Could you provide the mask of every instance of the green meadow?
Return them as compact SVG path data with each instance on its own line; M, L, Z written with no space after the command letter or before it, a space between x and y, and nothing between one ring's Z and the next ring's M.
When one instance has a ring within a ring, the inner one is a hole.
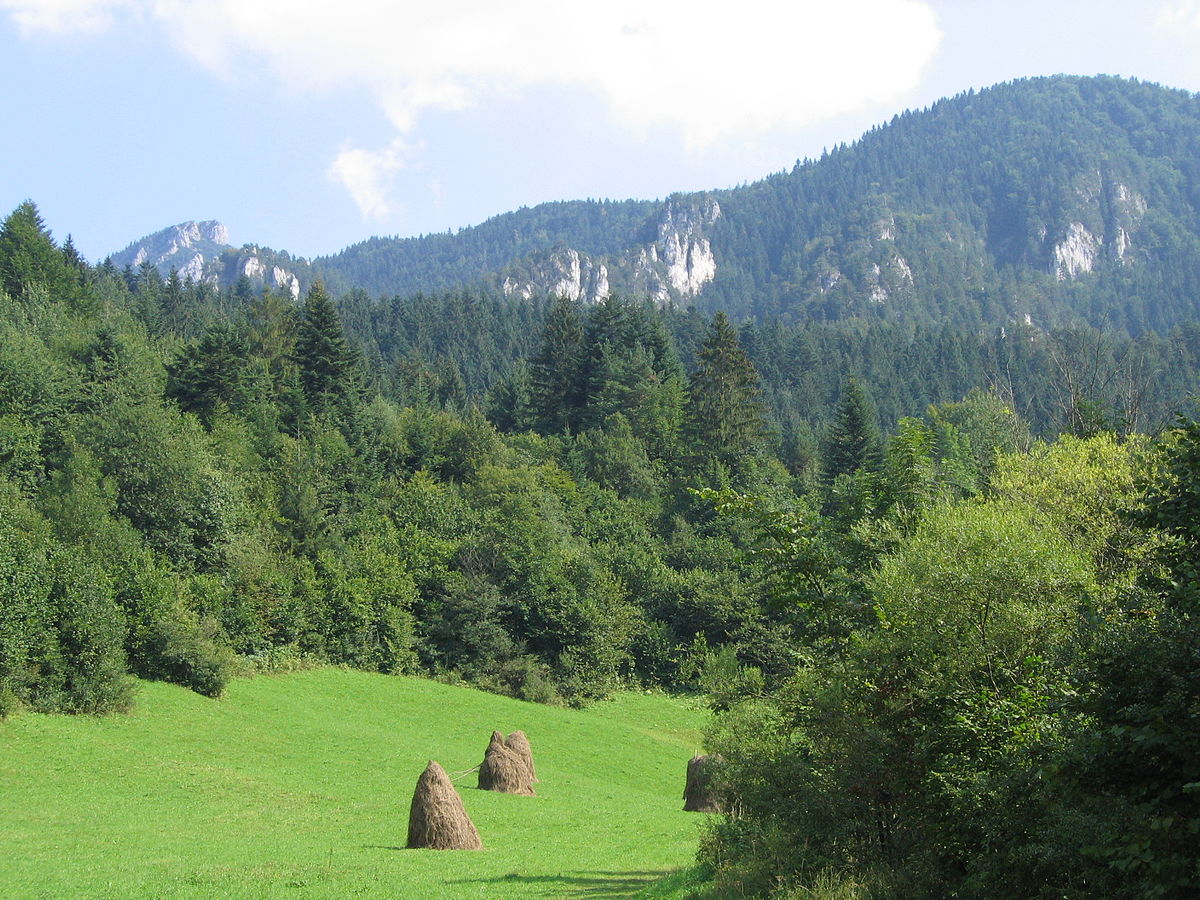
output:
M223 699L211 700L167 683L142 683L132 712L95 718L22 714L0 722L0 889L1 897L187 897L610 898L635 896L663 876L692 862L703 817L680 811L687 758L699 751L703 710L660 695L629 693L584 710L545 707L421 679L389 677L328 668L234 681ZM493 729L528 733L540 781L535 798L476 790L473 771L455 781L486 846L482 852L404 850L408 809L416 779L429 759L437 759L452 776L478 765Z

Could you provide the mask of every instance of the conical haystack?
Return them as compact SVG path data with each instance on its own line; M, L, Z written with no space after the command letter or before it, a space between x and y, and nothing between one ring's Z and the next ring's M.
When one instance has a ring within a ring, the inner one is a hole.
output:
M520 729L510 734L505 741L506 746L521 757L528 768L531 784L540 781L537 777L533 761L531 746L525 733Z
M522 756L507 746L501 733L496 730L492 737L479 770L478 788L512 794L533 795L531 770Z
M713 813L719 813L723 810L712 789L712 777L714 765L719 761L715 756L699 755L689 759L687 770L687 779L683 797L685 801L683 810Z
M407 846L411 848L479 850L483 848L479 835L451 781L440 765L432 759L419 779L413 797L410 813Z

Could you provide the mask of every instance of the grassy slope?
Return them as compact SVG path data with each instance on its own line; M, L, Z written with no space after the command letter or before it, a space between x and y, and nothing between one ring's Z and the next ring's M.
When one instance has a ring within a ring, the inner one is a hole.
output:
M4 897L418 897L422 898L629 897L667 870L687 864L694 854L699 817L679 810L686 761L698 748L702 713L661 697L634 694L582 711L548 708L427 681L324 669L235 682L224 700L212 701L167 684L145 683L131 715L96 718L21 715L0 724L0 893ZM526 730L541 781L534 799L475 790L473 773L457 784L487 849L477 852L403 851L412 789L428 758L436 758L452 774L478 764L492 730Z

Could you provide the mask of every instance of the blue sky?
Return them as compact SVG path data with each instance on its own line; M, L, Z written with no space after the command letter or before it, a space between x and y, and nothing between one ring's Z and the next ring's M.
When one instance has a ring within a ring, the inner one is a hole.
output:
M220 219L238 244L252 242L306 256L330 253L374 234L412 235L467 226L510 209L556 199L652 197L752 181L846 140L900 112L970 88L1041 73L1118 74L1200 92L1200 0L938 0L644 1L455 0L439 4L367 0L0 0L0 110L6 131L0 145L0 215L33 198L57 238L70 234L83 255L95 261L148 233L187 219Z

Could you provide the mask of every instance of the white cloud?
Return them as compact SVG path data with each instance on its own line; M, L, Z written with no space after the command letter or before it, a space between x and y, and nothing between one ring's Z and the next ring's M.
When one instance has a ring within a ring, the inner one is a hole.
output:
M576 87L603 96L618 122L638 128L673 125L695 146L729 135L803 124L902 95L914 86L941 39L935 16L927 4L910 0L801 0L783 5L774 0L745 0L737 5L693 0L606 0L602 3L473 0L451 4L394 3L387 0L346 0L297 4L294 0L156 0L154 8L182 47L215 70L225 72L247 53L264 61L283 82L304 89L350 86L371 91L398 130L409 130L424 110L460 110L498 94L540 85Z
M1175 2L1164 3L1160 8L1156 20L1156 25L1165 29L1175 29L1181 27L1189 27L1200 31L1200 3L1195 0L1175 0Z
M736 4L706 0L612 0L566 3L543 0L469 0L445 5L381 0L0 0L0 4L25 28L65 29L76 23L94 27L122 8L138 7L152 14L181 48L218 73L232 72L247 58L264 61L282 81L297 88L356 87L372 92L399 130L410 129L421 112L431 109L462 109L495 94L537 85L575 86L604 96L618 121L636 126L674 125L696 144L726 135L800 125L902 95L914 86L941 39L932 8L917 0L744 0Z
M675 130L691 149L808 125L873 104L896 100L917 86L942 37L935 14L923 0L720 0L573 0L460 0L450 3L379 0L0 0L23 28L61 29L72 17L97 24L128 5L158 21L174 44L217 75L236 79L264 68L292 91L345 90L367 92L400 134L410 134L426 111L457 111L543 86L601 97L615 125L641 135L653 129ZM380 215L379 189L400 165L393 146L380 150L344 149L330 169L370 215Z
M111 27L116 13L133 5L137 0L0 0L0 10L8 12L23 33L42 31L57 34L73 32L100 32Z
M396 173L403 168L409 148L405 141L398 138L381 150L376 151L345 145L327 169L327 176L345 186L365 219L385 222L396 214L397 208L392 196L392 187Z

